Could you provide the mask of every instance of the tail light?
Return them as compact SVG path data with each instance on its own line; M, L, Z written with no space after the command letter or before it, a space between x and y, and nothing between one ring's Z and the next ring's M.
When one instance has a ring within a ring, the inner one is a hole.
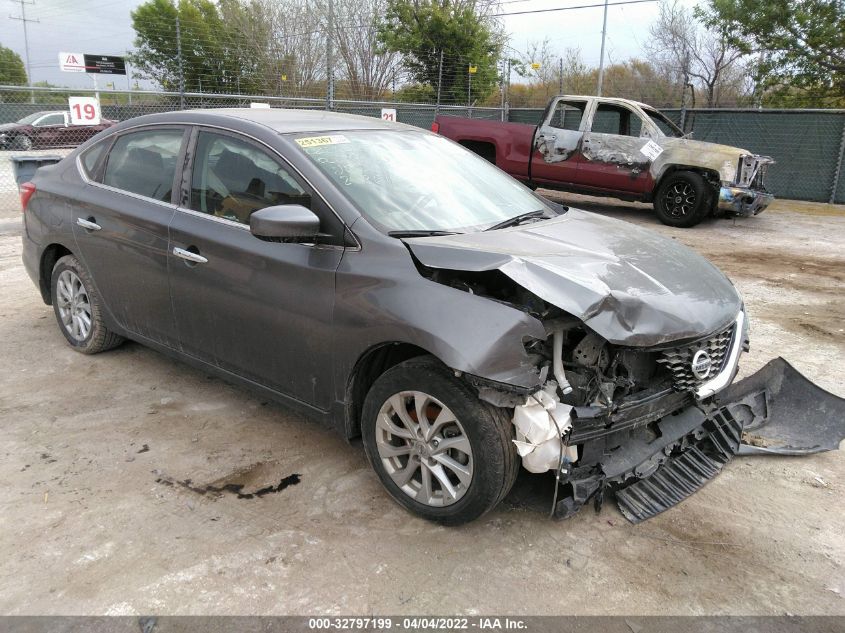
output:
M438 122L434 121L431 126L431 131L435 133L439 133L440 126Z
M26 182L20 185L20 196L22 208L22 212L25 211L30 200L36 191L36 186L31 182Z

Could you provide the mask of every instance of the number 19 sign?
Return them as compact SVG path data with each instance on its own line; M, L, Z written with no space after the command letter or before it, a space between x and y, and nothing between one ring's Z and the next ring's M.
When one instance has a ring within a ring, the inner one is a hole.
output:
M99 125L101 118L100 106L97 99L93 97L69 97L69 105L72 125Z

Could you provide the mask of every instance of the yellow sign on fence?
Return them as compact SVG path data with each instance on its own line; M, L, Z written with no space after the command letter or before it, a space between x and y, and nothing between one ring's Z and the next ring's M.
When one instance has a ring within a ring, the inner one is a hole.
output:
M477 72L477 66L470 65L469 68L469 74L476 74Z

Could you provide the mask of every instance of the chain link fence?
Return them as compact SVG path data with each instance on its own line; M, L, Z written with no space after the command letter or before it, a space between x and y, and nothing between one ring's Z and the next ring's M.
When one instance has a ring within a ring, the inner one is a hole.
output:
M755 153L772 156L777 162L769 171L768 186L777 197L812 201L845 203L845 166L842 159L845 146L845 110L711 110L699 109L686 111L685 126L695 139L741 147ZM325 99L189 93L185 94L147 91L125 92L110 91L100 96L103 121L97 126L71 126L67 100L68 95L89 94L93 91L75 90L71 92L39 89L35 103L24 103L19 99L1 99L21 88L0 87L0 209L5 211L17 207L17 187L12 162L22 156L62 156L100 131L117 122L145 114L191 108L248 107L255 101L282 108L326 109ZM502 121L506 112L508 121L536 125L542 115L542 108L502 108L335 100L334 111L380 118L383 108L396 109L397 121L428 129L438 114ZM676 121L680 120L680 110L665 110L666 114Z

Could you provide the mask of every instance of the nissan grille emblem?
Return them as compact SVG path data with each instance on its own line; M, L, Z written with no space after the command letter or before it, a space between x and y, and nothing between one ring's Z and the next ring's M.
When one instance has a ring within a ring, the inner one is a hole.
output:
M691 370L693 374L697 379L702 380L708 377L711 369L711 358L707 351L703 350L699 350L694 354L691 365Z

